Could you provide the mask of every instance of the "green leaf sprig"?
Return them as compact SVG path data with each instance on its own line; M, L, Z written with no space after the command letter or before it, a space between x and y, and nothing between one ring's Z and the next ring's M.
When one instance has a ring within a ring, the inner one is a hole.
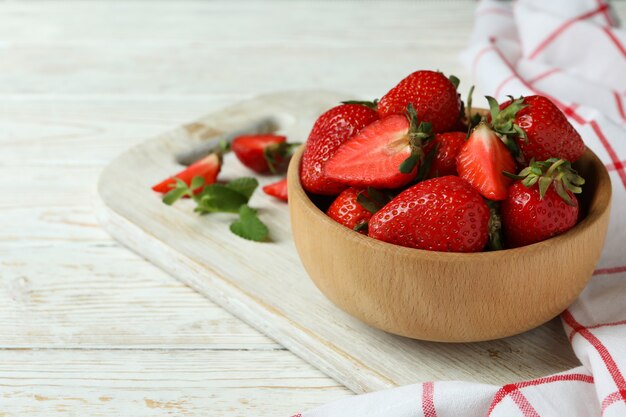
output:
M259 184L256 178L250 177L239 178L224 184L216 183L206 185L203 177L195 176L188 186L183 180L177 179L174 188L163 197L163 203L171 205L184 196L192 198L196 204L194 211L201 215L213 213L239 213L239 219L230 224L230 230L235 234L245 239L256 241L264 241L268 239L269 231L266 225L258 218L257 211L247 205L249 200ZM201 188L200 192L194 192Z

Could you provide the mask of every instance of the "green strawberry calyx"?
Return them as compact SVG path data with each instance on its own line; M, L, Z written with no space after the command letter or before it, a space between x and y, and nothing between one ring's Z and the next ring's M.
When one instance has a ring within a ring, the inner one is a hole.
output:
M359 193L356 200L359 205L371 213L374 214L384 207L391 199L391 196L385 193L371 187L368 187L367 189L360 192Z
M406 174L411 173L418 163L423 167L426 156L424 153L423 146L435 137L432 131L432 126L430 122L419 122L416 111L412 103L409 103L407 107L406 114L409 124L408 140L411 151L410 155L400 164L399 169L401 173Z
M531 161L528 167L525 168L516 175L505 172L504 174L510 178L517 180L521 180L522 184L529 188L537 184L540 192L540 198L543 199L550 186L553 186L558 195L568 204L574 206L570 193L579 194L582 192L581 186L585 184L585 180L572 167L570 162L564 159L551 158L544 161Z
M268 165L269 169L272 174L275 174L279 172L281 167L293 154L302 143L290 143L285 142L281 143L276 143L265 147L263 151L263 155Z
M524 97L516 99L510 96L510 104L501 110L497 101L493 97L485 96L489 104L491 119L491 127L499 136L512 153L518 160L522 160L521 153L515 139L519 138L525 141L529 141L526 132L520 126L514 123L518 112L527 106L524 101Z
M352 104L361 105L369 108L373 110L377 110L379 99L375 99L371 101L365 100L350 100L340 102L343 104Z

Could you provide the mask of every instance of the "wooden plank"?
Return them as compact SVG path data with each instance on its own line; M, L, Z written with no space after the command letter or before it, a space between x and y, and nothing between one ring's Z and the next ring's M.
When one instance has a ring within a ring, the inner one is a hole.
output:
M139 2L92 1L85 3L43 2L36 7L16 2L7 2L0 4L4 20L0 32L0 39L10 42L59 43L84 43L130 41L161 44L191 40L202 43L217 43L228 46L244 43L262 44L277 43L325 43L339 45L354 42L398 42L409 43L421 38L428 38L432 44L448 43L452 39L464 41L463 34L468 32L473 22L471 16L475 6L471 1L442 1L393 1L361 3L357 5L353 2L269 2L247 1L240 2L218 1L203 2L193 1L150 1L150 8ZM438 36L430 36L436 32Z
M261 194L255 195L251 201L271 228L273 243L262 244L240 240L227 232L227 216L215 215L199 219L184 202L173 207L164 206L149 188L153 182L175 170L171 155L198 142L198 138L183 126L133 148L119 157L104 171L99 184L99 214L106 229L118 239L162 268L259 329L356 392L365 392L423 380L440 379L459 379L495 383L505 383L569 369L577 363L559 323L554 322L522 335L497 341L472 344L439 344L415 341L392 336L366 326L337 309L318 292L302 268L290 238L286 207ZM305 137L316 115L338 99L332 94L305 93L277 94L248 101L206 117L196 122L220 130L228 130L263 115L276 114L288 122L282 132L293 138ZM249 174L229 156L226 160L223 179ZM124 178L124 188L117 186Z
M447 73L455 73L462 79L468 79L466 72L461 68L457 56L462 44L443 44L434 48L425 38L418 44L364 45L357 47L330 47L326 45L303 46L298 44L225 47L208 45L200 46L192 42L172 45L151 44L147 45L66 45L56 46L34 45L0 49L0 94L53 94L58 95L95 94L118 95L167 94L214 94L218 95L260 93L289 89L308 89L337 90L356 93L360 96L379 97L400 79L419 67L438 68ZM259 62L252 70L241 62ZM64 60L59 62L58 55L64 56ZM315 72L303 70L315 67ZM186 79L184 83L179 82L180 77Z
M244 416L249 417L284 416L350 395L348 391L287 351L263 351L252 354L247 351L168 350L4 350L0 363L0 416L122 416L145 417L172 416Z
M43 220L36 225L45 227L47 222L60 224L56 235L51 229L38 235L32 232L23 237L8 236L0 232L0 268L2 275L3 290L0 294L2 309L0 316L0 348L24 348L173 349L214 349L271 350L283 348L169 276L104 236L99 239L87 237L79 229L92 229L103 235L92 216L42 213ZM20 222L18 216L8 216L7 223L14 220L19 222L19 227L26 228L25 221ZM22 220L28 214L37 214L32 211L22 211Z

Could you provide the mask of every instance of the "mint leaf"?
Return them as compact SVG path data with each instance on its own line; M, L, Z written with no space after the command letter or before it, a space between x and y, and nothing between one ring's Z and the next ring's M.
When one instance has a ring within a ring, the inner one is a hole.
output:
M162 201L167 205L171 205L178 200L186 195L191 197L193 194L192 190L189 188L185 182L177 178L173 178L175 179L175 184L173 188L167 193L163 197Z
M219 184L212 184L205 187L201 194L196 197L197 205L195 211L201 214L204 214L216 212L224 212L237 213L240 207L248 202L248 197L232 189L225 185Z
M244 177L233 180L226 184L226 187L235 191L241 194L246 197L246 202L248 201L258 186L259 184L256 178L250 177Z
M269 233L267 226L258 218L256 210L253 209L246 205L242 205L239 210L239 219L231 224L230 227L231 232L245 239L255 241L263 241L267 240Z
M200 188L205 185L205 180L203 177L199 176L195 176L190 183L190 184L189 188L194 191Z
M164 195L162 200L164 204L169 205L171 205L178 200L184 196L187 192L187 190L182 188L175 188L170 191Z

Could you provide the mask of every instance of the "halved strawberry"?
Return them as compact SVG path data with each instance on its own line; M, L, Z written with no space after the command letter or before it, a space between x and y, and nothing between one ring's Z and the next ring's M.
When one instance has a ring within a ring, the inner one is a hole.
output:
M267 185L262 188L265 193L276 198L284 201L288 201L288 196L287 179L285 178L277 182L273 183Z
M494 131L486 123L480 123L472 132L469 138L457 156L457 169L459 176L465 180L471 185L482 195L491 200L504 200L507 196L507 188L511 180L502 173L506 171L510 173L515 171L516 165L512 155L506 146Z
M431 123L422 123L417 126L417 120L413 106L408 107L409 118L403 115L392 115L372 123L342 145L326 165L326 174L328 178L358 188L370 187L387 189L400 187L412 181L417 175L418 166L424 161L423 142L431 138Z
M256 135L243 135L234 139L231 145L233 151L241 163L247 167L258 173L278 172L284 168L294 148L300 144L287 144L285 136L270 134L258 134Z
M206 185L215 183L216 180L221 168L221 156L216 153L212 153L207 156L199 160L188 167L184 170L166 179L152 187L154 191L165 194L172 190L176 183L176 179L180 179L190 186L192 179L197 176L204 178L204 184L200 187L194 190L195 193L200 192L202 188Z

